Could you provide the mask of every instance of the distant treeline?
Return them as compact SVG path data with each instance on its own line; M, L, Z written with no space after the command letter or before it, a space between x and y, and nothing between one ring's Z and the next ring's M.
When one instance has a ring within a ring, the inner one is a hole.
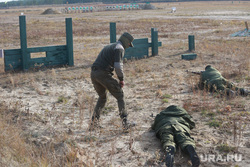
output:
M14 6L27 6L40 5L59 4L66 4L85 3L95 3L99 2L106 3L118 3L116 4L125 3L141 3L160 2L175 2L194 1L214 1L212 0L152 0L148 1L144 0L21 0L17 1L8 1L7 3L5 2L0 3L0 8L8 8ZM213 0L216 1L227 1L225 0ZM229 0L231 1L233 0Z

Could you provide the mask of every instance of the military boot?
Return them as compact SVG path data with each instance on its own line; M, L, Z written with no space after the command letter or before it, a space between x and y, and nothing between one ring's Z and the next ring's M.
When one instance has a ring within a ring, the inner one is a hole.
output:
M165 162L167 167L173 167L174 159L175 148L172 146L168 146L166 149L166 155Z
M132 127L136 126L136 123L132 122L129 122L126 117L122 119L123 130L124 129L126 131L130 129Z
M236 93L233 91L228 89L226 92L227 97L232 98L236 96Z
M185 149L185 150L188 154L190 157L192 163L192 167L199 167L200 163L200 160L193 146L192 145L188 145Z
M99 118L95 117L92 117L92 119L89 127L89 131L92 131L99 128L103 128L100 124Z
M240 95L243 96L248 96L249 95L249 91L246 90L242 88L240 90Z

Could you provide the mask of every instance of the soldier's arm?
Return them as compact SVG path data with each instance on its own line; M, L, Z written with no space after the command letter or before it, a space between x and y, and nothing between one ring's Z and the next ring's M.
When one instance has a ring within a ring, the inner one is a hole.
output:
M159 114L157 114L152 125L151 126L152 130L155 130L156 126L156 125L159 121Z
M124 54L124 49L122 48L115 48L115 54L114 65L115 71L119 80L122 81L124 80L123 65L122 59Z
M152 125L151 123L151 129L154 130L155 130L155 119Z
M193 120L192 115L191 117L188 113L187 115L183 116L183 119L189 124L189 128L192 129L195 127L195 122Z

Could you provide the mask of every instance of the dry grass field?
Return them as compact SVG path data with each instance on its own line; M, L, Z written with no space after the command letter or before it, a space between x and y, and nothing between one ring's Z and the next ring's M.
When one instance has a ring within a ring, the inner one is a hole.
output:
M28 47L62 45L66 44L65 33L65 18L71 17L73 21L74 67L65 67L24 72L4 73L4 60L0 58L0 166L18 167L23 166L84 166L89 167L98 166L111 167L164 166L164 154L159 141L151 129L151 125L157 113L168 106L174 104L184 107L193 117L196 123L196 127L191 134L195 140L197 147L197 151L200 156L215 155L216 159L202 159L201 167L247 167L250 163L250 97L221 98L195 88L199 79L198 75L187 74L186 70L195 71L203 71L206 65L211 64L222 72L223 76L233 82L238 86L250 90L250 37L229 37L234 33L245 29L245 20L250 24L250 1L233 1L218 2L152 3L158 10L104 11L103 12L41 15L49 6L22 8L0 9L0 49L16 49L20 47L18 16L23 12L26 17ZM90 116L97 100L97 96L90 79L90 67L101 49L109 43L109 22L116 22L117 30L117 39L123 32L128 31L136 38L151 38L151 28L157 28L162 45L159 49L159 55L139 60L128 61L124 64L125 78L125 85L124 90L127 109L129 113L129 119L136 122L137 126L128 133L123 133L116 100L111 95L101 116L101 123L103 127L94 131L89 131ZM188 50L188 35L195 35L195 52L197 56L197 60L187 61L181 59L181 54ZM189 159L178 149L174 160L176 167L186 167L191 166ZM229 155L239 155L236 160L221 161ZM55 10L61 11L65 6L52 6ZM174 13L169 12L173 6L178 10Z

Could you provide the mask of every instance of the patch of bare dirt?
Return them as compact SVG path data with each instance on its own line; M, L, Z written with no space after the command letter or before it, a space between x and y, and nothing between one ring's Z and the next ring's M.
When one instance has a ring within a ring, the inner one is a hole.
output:
M55 9L50 8L46 9L42 14L41 12L42 15L51 14L60 14L60 12L59 12Z

